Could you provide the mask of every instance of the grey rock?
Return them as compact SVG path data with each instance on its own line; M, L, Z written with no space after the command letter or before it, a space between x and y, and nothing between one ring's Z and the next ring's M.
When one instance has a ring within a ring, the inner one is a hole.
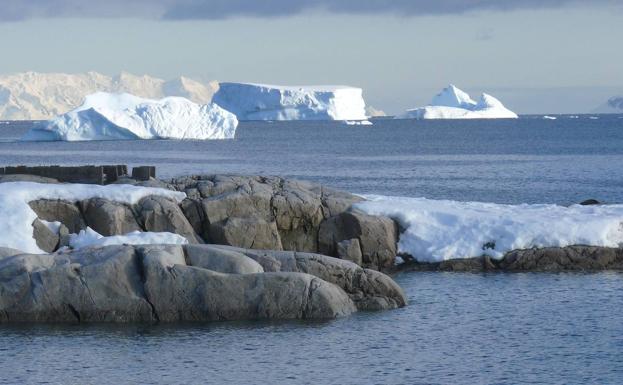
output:
M597 200L593 199L588 199L581 202L580 205L598 205L602 203Z
M287 251L253 250L217 245L211 247L219 248L244 254L258 262L266 272L295 272L309 274L336 285L346 292L354 302L359 310L386 310L406 306L407 300L402 290L389 276L377 271L363 268L352 262L317 254Z
M246 248L282 250L282 246L280 236L275 222L267 222L262 219L242 218L232 217L221 222L210 224L210 241L219 244L236 246Z
M2 247L0 247L0 259L16 255L23 254L23 252L19 250L10 248Z
M33 237L35 240L38 247L42 250L49 253L55 251L58 247L60 239L59 234L54 232L45 224L36 218L32 225L33 227Z
M489 256L449 260L438 263L427 263L409 262L396 267L391 271L407 271L411 270L420 271L491 272L551 272L582 271L586 272L611 270L616 271L623 271L623 249L591 246L570 246L566 247L552 247L535 249L515 250L508 253L500 260L493 260Z
M396 246L398 237L398 230L394 221L389 218L369 215L357 212L344 212L326 220L321 224L319 232L319 249L320 253L332 256L338 256L338 243L345 240L358 239L361 248L362 260L362 266L379 270L392 266L397 252Z
M46 199L29 202L30 206L37 215L39 219L45 220L51 222L58 221L65 225L70 232L71 233L77 233L81 230L86 228L86 226L80 211L76 205L70 202L59 200L44 200Z
M184 248L189 265L194 266L221 273L232 274L247 274L262 273L265 271L259 263L243 254L232 250L226 250L210 245L185 245Z
M80 205L86 224L97 232L105 236L120 235L135 231L140 231L142 230L136 220L132 209L127 205L100 198L92 198L92 199L81 201Z
M142 199L139 203L138 209L141 220L145 230L153 232L169 232L178 234L187 238L190 243L202 243L201 239L197 236L193 228L176 202L160 196L150 196Z
M358 238L354 238L352 239L344 240L337 243L337 254L339 258L353 262L358 265L362 266L362 256L361 247Z

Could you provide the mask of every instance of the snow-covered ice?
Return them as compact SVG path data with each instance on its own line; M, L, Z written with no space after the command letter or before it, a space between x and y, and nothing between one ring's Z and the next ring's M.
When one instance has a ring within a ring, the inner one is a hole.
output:
M39 123L22 137L22 141L50 141L121 140L144 139L230 139L234 137L238 123L236 116L213 103L201 105L181 97L169 97L158 100L145 99L129 94L118 94L99 92L87 96L80 107L47 121Z
M468 94L453 85L449 85L436 95L428 106L408 110L404 113L395 117L397 119L489 119L512 118L518 118L517 114L509 110L497 99L490 95L483 93L477 102L472 99Z
M165 244L187 244L188 240L184 237L180 235L168 232L145 232L135 231L123 235L103 236L89 227L76 234L70 234L70 246L74 249L78 249L86 247L98 246L121 245L125 244L132 245Z
M451 259L473 257L484 255L499 259L508 251L537 247L562 247L572 245L586 245L610 247L617 247L623 245L623 205L607 205L587 206L575 205L568 207L549 204L527 205L507 205L488 203L379 196L365 196L368 201L357 204L358 208L369 214L376 215L386 215L398 221L405 230L400 236L399 251L410 255L422 262L436 262Z
M241 120L346 120L353 121L366 120L366 107L361 88L342 86L280 86L245 83L220 83L219 89L213 97L213 102L234 113Z
M165 189L142 187L127 185L109 185L105 186L84 184L43 184L31 182L9 182L0 184L0 235L0 247L6 247L21 250L28 253L42 253L33 237L33 228L32 224L38 216L27 203L40 199L60 199L74 202L92 198L102 198L131 205L137 203L143 198L150 195L160 195L180 202L187 196L182 192L178 192Z

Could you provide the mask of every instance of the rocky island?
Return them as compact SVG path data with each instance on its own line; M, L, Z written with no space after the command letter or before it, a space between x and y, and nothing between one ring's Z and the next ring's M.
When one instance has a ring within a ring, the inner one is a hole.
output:
M110 322L239 320L244 319L322 319L347 315L359 310L385 310L405 306L407 301L400 287L386 274L406 270L498 271L585 271L623 269L623 252L620 248L577 246L512 250L498 259L480 255L437 262L419 262L417 256L401 253L399 239L405 229L398 218L370 214L360 209L365 198L314 183L268 176L199 175L162 180L147 176L143 181L122 175L106 186L63 183L51 178L29 175L0 175L0 201L5 219L0 251L0 322Z

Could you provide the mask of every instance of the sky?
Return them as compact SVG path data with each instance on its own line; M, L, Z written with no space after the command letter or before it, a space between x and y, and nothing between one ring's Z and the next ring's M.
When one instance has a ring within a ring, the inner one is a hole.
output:
M278 84L342 84L362 87L368 104L392 114L425 104L442 88L451 83L477 96L482 92L491 93L518 113L572 113L589 112L611 96L623 93L623 0L574 1L570 0L349 0L107 0L0 0L0 74L28 71L73 73L93 70L110 75L124 71L169 79L182 75L204 80L237 81Z

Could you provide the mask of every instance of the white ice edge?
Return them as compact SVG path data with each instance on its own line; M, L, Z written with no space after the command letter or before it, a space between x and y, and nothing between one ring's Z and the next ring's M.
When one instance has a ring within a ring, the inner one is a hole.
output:
M33 237L33 223L37 217L36 213L32 210L28 203L39 199L64 200L74 202L94 198L101 198L130 205L138 203L142 198L152 195L162 196L180 202L186 197L186 193L159 188L142 187L127 185L109 185L105 186L85 184L44 184L32 182L9 182L0 184L0 232L0 247L6 247L20 250L29 253L43 253Z
M70 234L70 246L74 249L78 249L88 247L94 247L116 245L140 245L159 244L176 245L187 244L188 240L184 237L175 233L165 232L145 232L135 231L123 235L103 236L89 227L84 230L81 230L79 234Z
M623 204L587 206L575 205L567 207L552 204L514 205L474 202L462 202L446 200L433 200L422 198L395 197L372 195L363 195L368 201L357 203L355 207L371 215L382 215L390 217L397 221L406 230L399 236L399 252L409 254L421 262L436 262L452 259L473 257L487 255L498 260L511 250L539 247L563 247L573 245L584 245L610 247L618 247L623 245Z

